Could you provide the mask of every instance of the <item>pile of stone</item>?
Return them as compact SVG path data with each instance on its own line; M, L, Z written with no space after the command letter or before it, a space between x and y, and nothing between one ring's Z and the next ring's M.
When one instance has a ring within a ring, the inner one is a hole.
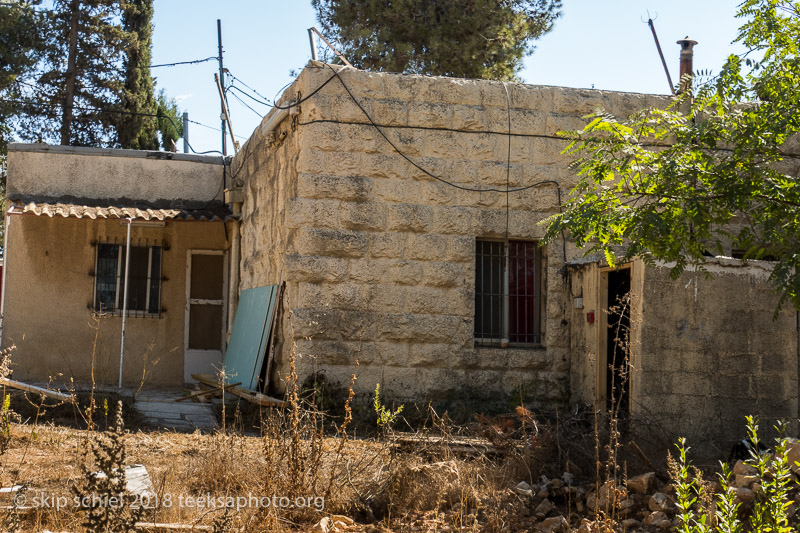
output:
M528 500L527 507L538 531L545 533L591 533L606 528L599 528L594 519L607 519L604 524L614 523L621 530L634 533L641 532L655 533L674 530L680 526L675 486L665 481L666 475L649 472L628 479L625 484L609 481L597 487L586 488L574 486L559 479L543 479L537 484L520 483L513 489L517 494ZM734 493L742 511L746 513L752 508L762 484L758 471L754 466L740 460L734 466L729 490ZM792 472L793 486L788 499L795 501L800 500L800 443L790 442L787 446L786 456ZM709 489L718 493L723 489L719 481L712 481ZM793 503L788 510L789 517L794 516L798 508Z

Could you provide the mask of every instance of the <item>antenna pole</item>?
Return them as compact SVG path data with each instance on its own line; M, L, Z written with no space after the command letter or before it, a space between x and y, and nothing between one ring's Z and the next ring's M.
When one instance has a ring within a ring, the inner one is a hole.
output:
M182 118L183 122L183 147L184 153L189 153L189 118L188 112L183 112Z
M224 84L223 51L221 25L221 20L217 18L218 42L218 50L219 74L220 84ZM224 101L224 93L222 96L221 109L221 113L222 151L223 156L227 155L226 144L226 121L225 119L226 115Z
M669 84L670 90L673 96L675 96L675 91L663 53L661 48L659 42L653 22L652 18L649 18L647 22L650 28L653 35L658 52L660 56L663 67Z

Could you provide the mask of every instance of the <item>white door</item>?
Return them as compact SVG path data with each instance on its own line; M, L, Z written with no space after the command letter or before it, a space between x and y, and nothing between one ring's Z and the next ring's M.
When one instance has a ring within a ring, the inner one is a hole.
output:
M226 310L227 265L225 252L220 250L188 250L187 258L185 325L184 378L187 383L196 382L191 378L191 374L202 373L214 375L221 366L224 350Z

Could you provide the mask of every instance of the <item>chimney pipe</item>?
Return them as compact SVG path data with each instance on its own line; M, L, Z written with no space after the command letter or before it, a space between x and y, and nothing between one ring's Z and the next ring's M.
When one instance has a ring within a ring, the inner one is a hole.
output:
M697 41L692 40L687 36L683 39L676 42L681 46L680 59L680 70L679 93L682 93L687 90L691 90L693 73L693 47L698 44Z

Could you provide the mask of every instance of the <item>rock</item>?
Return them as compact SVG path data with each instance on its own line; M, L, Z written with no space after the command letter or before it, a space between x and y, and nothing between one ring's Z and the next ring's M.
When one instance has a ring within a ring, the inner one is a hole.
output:
M577 533L592 533L593 529L593 523L589 520L585 518L584 517L581 521L579 528L577 529Z
M650 472L628 479L627 484L628 490L634 493L643 495L652 493L656 487L656 476L654 472Z
M331 533L336 529L329 517L323 517L312 529L313 532L318 533Z
M674 512L675 506L673 502L663 493L657 492L651 496L648 502L648 507L651 511L655 512L660 511L667 513L668 512Z
M342 515L332 515L330 518L334 525L335 529L342 530L352 526L355 524L354 520L346 516Z
M541 501L534 511L534 514L538 517L542 518L546 516L554 507L553 503L549 499L545 498L545 499Z
M759 481L759 477L754 475L736 474L733 485L740 488L743 487L748 487L755 482Z
M667 531L673 529L673 524L668 520L662 520L660 521L655 523L654 526L655 527L663 531Z
M786 442L786 448L785 455L789 466L793 472L800 474L800 443L796 442Z
M599 492L593 491L587 494L586 505L590 512L594 512L596 510L607 512L616 504L616 490L613 481L608 481L600 487Z
M569 531L569 524L564 516L559 515L559 516L548 518L543 521L539 527L543 533L565 533Z
M645 518L643 523L645 527L655 526L657 524L663 521L669 522L667 515L662 511L654 511Z
M522 480L514 489L514 491L521 495L527 496L529 497L533 496L533 488L529 484Z
M562 480L557 478L553 478L550 483L551 488L555 489L559 489L565 484Z
M734 475L756 476L758 475L758 471L754 466L747 464L744 461L740 460L734 465L733 472Z
M635 500L631 498L624 500L620 502L619 507L619 513L622 518L628 518L634 513L637 506Z
M629 518L622 521L622 525L625 530L631 530L639 527L642 525L640 521L632 518Z
M748 504L753 502L755 498L755 492L748 488L744 487L738 487L733 489L736 495L736 502Z

